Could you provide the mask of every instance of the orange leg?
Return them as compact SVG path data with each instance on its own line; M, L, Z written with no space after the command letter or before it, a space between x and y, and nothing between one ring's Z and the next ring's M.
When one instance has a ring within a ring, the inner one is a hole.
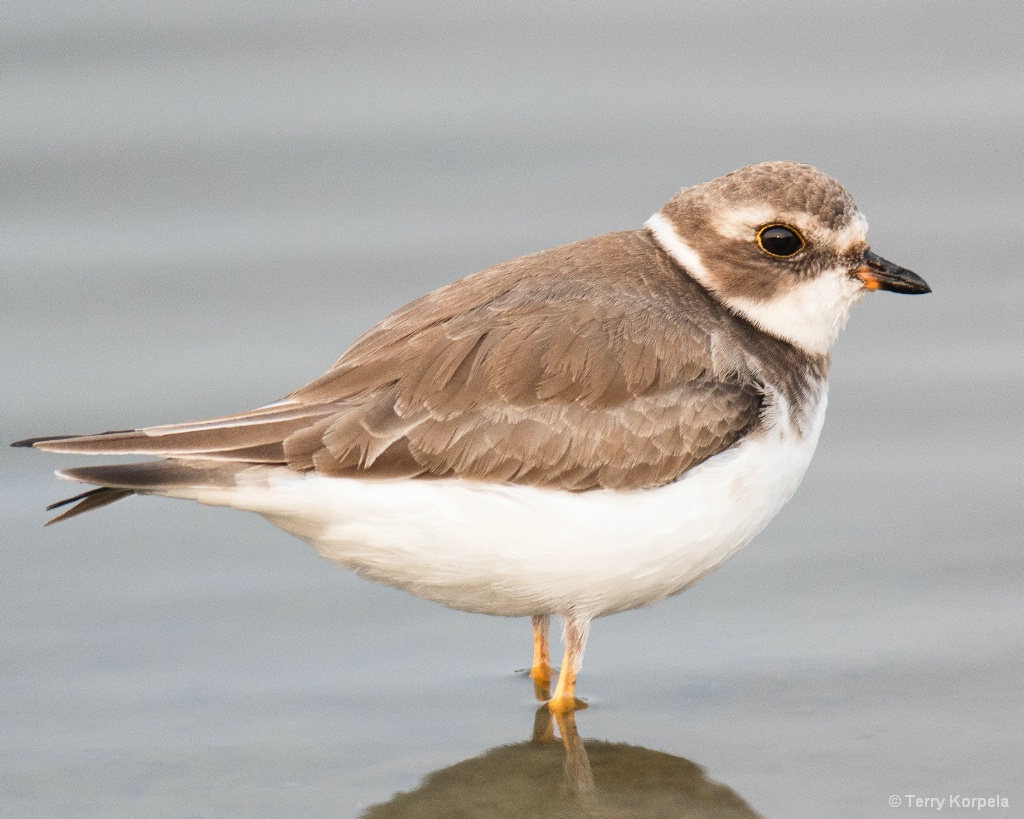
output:
M555 713L567 713L587 707L585 703L575 697L575 684L580 667L589 630L590 618L571 613L565 617L565 628L564 632L565 652L561 667L558 681L554 695L548 703L548 708Z
M536 698L540 701L546 701L550 695L551 672L549 642L549 623L550 619L548 615L536 615L532 618L534 641L533 662L530 672L530 676L534 682Z

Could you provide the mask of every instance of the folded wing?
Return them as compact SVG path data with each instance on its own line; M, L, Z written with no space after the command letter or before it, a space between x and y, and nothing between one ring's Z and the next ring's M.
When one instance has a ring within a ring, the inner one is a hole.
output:
M368 479L452 478L524 484L571 491L648 488L672 482L696 464L733 445L759 423L764 395L741 362L722 359L716 353L717 312L701 307L709 297L677 269L641 231L604 236L497 266L410 303L368 332L323 376L275 404L244 413L202 421L85 436L39 439L21 443L50 451L89 454L150 454L167 458L167 479L184 480L190 474L173 465L193 461L222 480L231 471L262 463L333 476ZM158 469L133 485L98 467L65 471L67 477L108 486L116 491L160 491ZM91 508L118 498L89 494L78 502Z

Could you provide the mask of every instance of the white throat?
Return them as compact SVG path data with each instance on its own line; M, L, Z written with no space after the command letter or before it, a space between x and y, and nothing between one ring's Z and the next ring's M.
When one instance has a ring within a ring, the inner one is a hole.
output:
M645 224L661 247L695 279L732 310L740 314L765 332L791 343L809 353L819 355L827 353L847 321L850 309L865 293L862 283L843 269L824 270L818 277L800 283L783 294L768 300L723 294L717 287L714 275L708 270L698 252L681 237L673 225L660 211L653 215Z

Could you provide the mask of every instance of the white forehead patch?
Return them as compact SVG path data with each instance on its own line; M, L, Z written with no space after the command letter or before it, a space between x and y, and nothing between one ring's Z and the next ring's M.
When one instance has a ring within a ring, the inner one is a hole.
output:
M868 226L866 218L858 209L849 223L835 235L835 248L838 253L842 254L854 247L860 245L865 245Z

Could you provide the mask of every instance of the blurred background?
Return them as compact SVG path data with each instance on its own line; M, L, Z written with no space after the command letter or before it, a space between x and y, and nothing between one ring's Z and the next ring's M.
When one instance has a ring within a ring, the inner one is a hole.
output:
M580 688L592 707L577 716L581 734L689 759L764 817L889 816L889 795L1009 796L1012 812L1022 806L1021 505L1022 10L1019 3L888 0L873 2L515 2L7 2L0 13L0 440L135 427L234 412L272 401L323 372L359 333L409 299L497 261L604 232L637 227L680 188L768 158L810 162L844 182L870 220L873 250L925 276L935 293L919 299L876 293L859 306L835 350L828 424L801 491L770 528L725 567L682 597L595 623ZM513 673L529 663L530 623L458 614L349 576L252 515L139 497L47 530L43 506L75 490L51 477L69 458L3 447L0 457L0 816L355 816L442 769L528 737L534 712L529 682Z

